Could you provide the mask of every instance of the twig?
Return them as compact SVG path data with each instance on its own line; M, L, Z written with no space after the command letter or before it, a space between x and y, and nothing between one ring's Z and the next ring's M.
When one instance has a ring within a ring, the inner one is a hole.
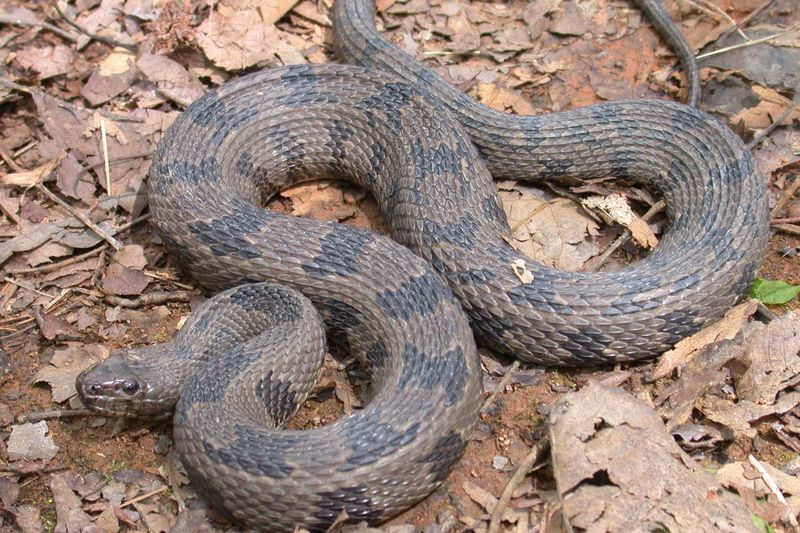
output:
M121 503L119 509L133 504L148 498L162 493L169 489L169 485L164 485L156 489L152 490L141 495Z
M47 298L52 299L56 298L48 294L43 292L36 289L24 282L16 280L8 276L5 276L4 281L22 288L39 295Z
M100 117L101 144L103 159L105 178L106 192L108 196L112 196L112 189L110 169L108 153L108 148L106 127L104 118Z
M733 19L720 7L706 0L700 0L701 5L691 0L681 0L685 3L705 13L716 20L723 18L731 24L733 30L738 32L744 41L748 41L751 39L739 29L737 22ZM718 14L720 16L715 18L714 13Z
M486 533L498 533L504 512L514 491L519 485L527 474L532 470L538 456L539 450L539 446L533 446L509 481L502 492L492 512L488 528Z
M785 233L796 235L800 235L800 226L791 224L773 224L771 227L776 230L781 231Z
M36 267L13 270L8 271L9 274L28 274L32 273L53 271L78 262L98 254L102 251L108 248L108 244L104 242L101 246L79 255L70 258L63 261L43 265Z
M10 167L12 171L17 172L22 172L26 170L18 165L14 160L12 155L5 151L4 149L0 148L0 156L6 164Z
M130 44L121 42L115 39L96 34L91 33L71 19L59 8L57 0L53 0L52 4L56 11L65 22L83 34L93 39L111 46L116 46L124 48L131 51L137 51L137 46Z
M148 293L133 299L129 299L111 295L106 295L105 300L109 305L120 306L126 308L136 308L151 305L157 305L172 302L188 302L193 294L191 291L159 291L157 292Z
M164 281L171 283L180 288L188 290L192 290L194 287L188 284L182 283L172 278L174 277L161 272L153 271L143 271L144 275L153 279Z
M783 122L797 110L800 105L800 96L796 95L791 105L776 119L766 128L760 131L747 146L751 150L754 148L775 129L779 126L783 124Z
M505 373L495 389L482 405L480 412L483 413L487 411L492 405L497 397L505 388L510 381L513 374L520 366L520 362L516 360L506 369Z
M783 192L776 202L774 207L771 212L770 217L773 219L777 218L780 213L786 205L793 197L800 187L800 177L796 177L793 181Z
M626 228L621 235L617 237L597 259L593 261L591 265L585 270L588 272L596 272L618 248L625 244L632 236L632 232ZM643 221L648 221L665 208L666 206L665 202L662 200L651 206L649 210L641 217Z
M788 512L788 520L795 531L800 530L800 525L782 493L776 482L763 465L751 454L747 456L750 463L759 473L764 481L779 501L779 502L783 504Z
M30 413L24 413L17 416L15 420L19 423L35 422L52 419L56 419L77 416L97 415L98 414L87 409L64 409L62 410L53 410Z
M138 123L144 123L146 119L123 115L99 109L95 109L91 110L57 98L35 87L22 85L12 81L10 79L0 76L0 85L10 89L32 95L36 95L49 98L55 102L60 107L71 110L88 113L93 112L105 117L119 122ZM21 152L19 151L14 155L19 156ZM31 145L25 149L28 149L34 145Z
M10 24L23 27L40 27L58 35L66 40L73 42L77 42L77 37L58 27L45 21L36 20L35 22L23 20L18 18L12 18L4 14L0 15L0 23L5 24Z
M792 217L788 218L784 218L772 219L771 222L773 224L793 224L800 223L800 217Z
M8 270L6 274L27 274L41 272L48 272L53 270L57 270L66 266L76 263L105 251L108 247L108 243L104 243L98 247L84 253L59 262L47 264L36 267L13 270ZM115 234L118 235L123 232L140 223L149 219L152 216L148 213L132 220L122 225L117 228Z
M718 39L718 41L722 41L735 31L740 31L740 29L747 24L771 4L773 0L767 0L752 11L746 16L733 26L725 31Z
M120 242L111 235L89 219L86 215L74 208L40 183L35 186L53 201L77 218L100 237L106 241L117 251L121 250L123 246Z
M23 475L34 474L39 474L50 473L64 470L72 468L71 466L67 465L52 465L32 471L25 470L24 468L14 468L7 466L0 468L0 472L5 472L19 474Z
M734 50L759 44L766 42L781 36L799 27L800 27L800 21L782 31L765 37L726 47L715 50L696 56L698 60Z

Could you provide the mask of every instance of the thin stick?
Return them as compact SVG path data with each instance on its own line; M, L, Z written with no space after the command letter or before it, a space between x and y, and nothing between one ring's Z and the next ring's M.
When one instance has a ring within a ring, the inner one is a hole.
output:
M122 508L133 504L148 498L162 493L169 489L169 486L165 485L161 487L145 493L139 496L135 497L120 504L119 508Z
M776 128L783 124L783 122L797 110L800 105L800 97L795 96L794 100L790 106L776 119L766 128L762 130L755 136L751 142L747 144L748 149L753 149Z
M733 26L734 30L738 33L743 40L748 41L751 39L744 33L733 18L729 16L727 12L717 5L713 3L708 0L701 0L708 8L718 13Z
M608 247L586 270L588 272L596 272L618 248L625 244L632 236L632 232L626 228L621 235L616 238ZM654 204L650 208L641 218L645 221L648 221L667 206L663 200Z
M536 461L539 450L538 446L533 446L509 481L502 492L491 514L491 518L488 526L487 533L498 533L504 512L513 493L525 477L531 470Z
M799 22L780 32L758 39L745 42L715 50L696 56L698 60L734 50L760 44L774 39L792 31L800 26L800 22Z
M172 302L188 302L193 294L188 291L159 291L145 294L137 298L129 299L111 295L106 295L105 300L109 305L120 306L126 308L136 308L148 305L157 305Z
M498 396L505 388L510 381L513 374L520 366L520 362L516 360L506 369L505 373L495 389L482 405L480 412L483 413L487 411L492 405Z
M22 85L14 82L4 77L0 76L0 85L27 94L50 98L60 107L81 112L93 112L116 121L132 123L145 123L145 119L132 117L119 114L99 109L90 110L85 108L57 98L35 87ZM24 147L24 151L36 144L33 143L28 146ZM18 157L23 152L19 151L14 155Z
M51 263L36 267L8 271L9 274L27 274L41 272L48 272L53 270L57 270L63 267L76 263L93 256L108 248L108 244L104 242L101 246L79 255L70 258L60 262Z
M781 503L785 506L788 511L788 518L790 523L795 531L800 530L800 525L798 522L776 482L774 479L760 462L751 454L747 456L750 463L759 473L764 481L779 501Z
M726 38L735 31L740 31L740 28L743 27L759 14L771 4L773 0L767 0L752 11L746 16L733 26L724 32L718 39L720 42Z
M165 274L160 272L150 271L143 271L145 276L154 279L171 283L178 287L188 290L192 290L194 287L188 284L182 283Z
M773 219L777 217L786 205L800 188L800 177L793 179L792 184L787 187L776 202L775 206L772 210L770 216Z
M5 282L12 284L39 295L50 299L54 299L55 297L51 295L44 292L40 291L25 283L14 279L8 276L7 275L4 279Z
M800 217L792 217L790 218L780 218L771 220L772 225L773 224L793 224L800 223Z
M89 219L86 215L74 208L40 183L35 186L53 201L77 218L100 237L106 241L117 251L121 250L123 246L120 242L111 235Z
M98 415L98 414L87 409L65 409L63 410L53 410L30 413L24 413L17 416L15 420L19 423L36 422L44 420L57 419L76 416Z
M781 231L785 233L796 235L800 235L800 226L791 224L773 224L771 227L776 230Z
M118 46L133 51L137 51L137 46L130 44L121 42L115 39L91 33L71 19L59 8L57 0L54 0L52 3L59 16L66 22L81 33L91 38L91 39L99 41L111 46Z
M40 27L58 35L68 41L73 42L77 42L77 37L58 27L45 21L41 21L31 22L19 19L20 18L12 18L6 15L0 15L0 23L9 24L24 27Z
M101 117L100 119L101 141L105 178L106 192L108 196L112 196L112 190L110 170L108 151L107 134L106 130L105 119Z

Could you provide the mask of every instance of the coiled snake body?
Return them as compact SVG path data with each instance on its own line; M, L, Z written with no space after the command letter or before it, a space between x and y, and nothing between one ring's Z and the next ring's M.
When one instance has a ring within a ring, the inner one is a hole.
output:
M364 409L329 426L299 433L272 429L294 411L311 386L288 377L295 366L312 381L323 335L303 297L269 284L246 285L213 298L168 347L137 349L115 356L78 378L82 398L99 410L151 415L174 406L179 393L162 391L166 374L189 380L175 411L175 440L191 478L208 500L248 527L262 530L323 529L345 509L352 520L381 521L407 508L441 484L462 451L478 412L480 369L471 330L488 346L526 361L550 364L598 364L652 357L720 315L738 299L751 280L765 250L767 236L765 188L742 141L710 117L690 107L662 101L625 101L535 117L514 117L486 109L443 83L435 74L383 41L374 29L372 4L363 0L337 0L334 10L338 56L389 72L338 65L297 66L254 73L225 84L191 105L169 130L158 148L151 172L150 208L164 240L195 280L211 291L263 280L299 289L321 313L328 331L363 361L371 373L373 397ZM631 176L655 186L667 200L671 228L651 256L621 271L601 274L565 273L542 267L514 251L506 241L510 233L486 165L497 178L538 179L569 174L577 177ZM353 228L276 215L258 207L272 193L307 176L345 178L374 193L396 242ZM300 322L300 332L287 340L274 337L271 327ZM535 279L524 285L512 270L516 260L524 260ZM264 351L289 351L290 363L262 362ZM234 353L234 363L203 362L220 351ZM260 310L281 301L291 309L275 317ZM189 363L212 367L210 374L196 375ZM238 399L235 410L223 407L224 399Z

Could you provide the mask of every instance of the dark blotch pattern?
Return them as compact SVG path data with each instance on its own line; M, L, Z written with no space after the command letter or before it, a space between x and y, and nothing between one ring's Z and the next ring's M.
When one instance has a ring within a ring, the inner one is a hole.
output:
M441 483L447 478L452 467L459 459L466 445L466 443L460 435L456 433L451 433L440 438L436 443L430 453L420 459L420 462L431 464L431 471L434 475L434 481Z
M295 394L290 389L290 383L284 382L273 378L272 372L262 378L257 385L256 390L257 395L262 399L265 408L271 415L278 427L282 426L295 411L298 406L295 400Z
M202 242L206 243L216 256L226 256L244 259L254 259L262 255L257 246L250 240L246 238L247 233L256 233L261 227L254 224L245 217L238 217L234 215L227 215L219 219L208 222L202 221L196 221L189 224L190 231ZM236 231L232 231L233 227L238 228Z
M366 494L368 489L365 485L361 484L356 486L346 487L333 491L325 491L318 493L319 499L316 504L319 510L313 515L325 525L321 530L325 530L329 524L339 516L342 510L346 511L349 517L348 523L356 523L362 521L373 521L381 517L381 510L374 508L372 501Z
M397 430L389 424L381 421L377 413L359 413L345 420L342 425L343 429L343 437L347 441L350 452L341 468L342 471L349 471L364 465L371 464L379 459L395 452L399 447L404 446L413 441L419 428L419 424L415 423L405 430ZM373 428L367 433L359 432L359 428L368 427ZM402 424L401 419L396 422Z
M390 317L408 320L414 317L427 317L433 314L442 300L449 297L449 291L440 279L433 272L427 272L421 275L410 278L400 284L400 288L396 290L387 289L377 295L376 302Z
M265 476L272 478L284 478L290 475L294 468L286 462L282 446L285 441L274 438L273 434L263 431L259 431L247 426L236 426L236 440L228 445L219 448L206 441L203 442L203 447L208 457L217 463L229 465L254 475Z
M374 239L373 233L365 231L359 231L355 232L350 228L339 225L331 225L331 231L323 237L320 244L322 253L314 258L313 262L303 264L303 269L314 276L323 277L334 275L349 276L359 272L359 259L363 254L366 248Z
M409 394L415 393L409 389L412 385L428 391L434 390L437 386L441 386L445 395L445 406L453 405L461 399L466 381L467 369L463 349L459 347L440 355L426 353L416 346L409 344L405 348L405 353L404 357L405 365L399 381L399 387Z

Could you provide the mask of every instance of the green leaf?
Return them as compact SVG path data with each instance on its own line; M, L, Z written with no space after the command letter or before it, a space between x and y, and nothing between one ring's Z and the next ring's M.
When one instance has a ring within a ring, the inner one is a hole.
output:
M752 521L756 526L762 533L775 533L775 531L769 524L766 520L756 515L751 514Z
M781 281L766 280L761 278L756 278L747 294L751 297L755 298L765 304L785 304L790 302L800 294L800 285L791 285Z

